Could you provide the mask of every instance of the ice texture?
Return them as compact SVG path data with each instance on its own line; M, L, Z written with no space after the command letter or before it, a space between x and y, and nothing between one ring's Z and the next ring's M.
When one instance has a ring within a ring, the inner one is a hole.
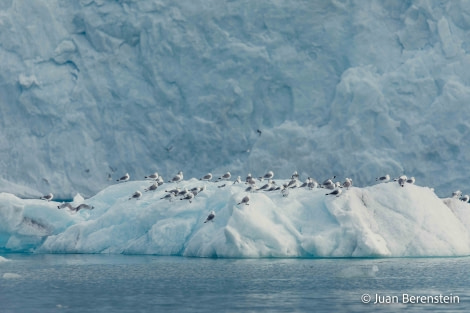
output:
M470 1L342 1L206 0L184 1L158 0L83 0L71 1L49 0L26 1L6 0L0 3L0 187L2 191L35 190L34 196L50 192L61 198L69 198L78 192L89 198L126 172L139 179L157 170L166 177L182 169L189 177L199 177L208 172L258 173L273 170L284 178L297 169L302 176L328 177L334 174L353 177L357 186L367 186L376 176L410 174L424 185L434 187L441 198L456 189L464 189L468 180L470 148L466 146L470 132L470 112L467 105L470 101Z
M292 189L286 198L279 191L246 193L246 184L228 184L220 189L221 183L208 182L205 189L190 202L176 198L172 201L162 199L168 190L175 188L176 184L164 184L155 191L144 192L140 200L128 199L137 190L143 191L150 183L146 181L132 181L108 187L86 201L80 196L74 198L73 206L84 202L95 207L93 210L81 210L76 213L66 209L57 209L58 203L41 200L25 200L6 193L0 194L0 252L145 254L202 257L259 258L264 257L374 257L461 256L470 255L470 204L455 198L440 199L431 188L408 184L402 187L394 181L362 188L354 187L344 191L339 197L326 195L328 190L317 188L311 190L304 188ZM180 189L202 186L202 182L195 178L178 183ZM248 205L238 204L245 195L251 197ZM213 221L204 222L211 211L216 212Z

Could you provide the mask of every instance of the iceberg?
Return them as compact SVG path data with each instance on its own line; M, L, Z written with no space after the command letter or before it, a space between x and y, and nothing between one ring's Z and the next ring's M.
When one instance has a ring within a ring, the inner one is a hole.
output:
M408 184L402 187L395 182L345 189L339 197L327 196L324 188L293 188L286 198L278 191L245 193L246 185L229 183L220 188L221 183L205 182L192 178L179 183L164 184L154 191L143 192L143 196L138 200L128 198L137 190L143 190L150 185L148 181L130 181L109 186L87 200L79 195L74 198L73 205L84 203L93 206L94 210L81 210L77 212L58 208L59 203L32 199L21 199L11 194L0 193L0 252L64 253L148 254L171 256L243 258L383 257L458 256L470 255L470 205L455 198L440 199L431 188ZM162 199L167 193L164 189L200 187L204 185L206 189L198 194L191 203L177 197L170 201ZM215 211L215 219L204 224L210 211ZM250 197L250 203L237 205L246 194Z

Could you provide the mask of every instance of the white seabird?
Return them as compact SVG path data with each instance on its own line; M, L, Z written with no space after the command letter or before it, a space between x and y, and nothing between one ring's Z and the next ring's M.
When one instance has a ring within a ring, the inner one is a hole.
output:
M176 196L180 192L180 188L177 187L177 188L170 190L165 190L165 192L170 193Z
M156 172L150 175L146 176L145 175L145 179L150 179L154 180L158 179L159 176L158 172Z
M159 183L155 182L153 184L146 189L144 189L145 192L149 191L153 191L157 189L158 188L158 184Z
M207 174L201 178L199 179L205 181L210 181L212 178L213 177L211 173L209 173Z
M246 196L236 205L238 205L242 204L249 205L249 203L248 203L250 199L248 198L250 197Z
M338 197L342 192L342 190L340 189L336 189L331 192L324 195L334 195Z
M129 199L129 200L134 199L138 200L142 197L142 193L140 191L136 191Z
M259 190L263 190L266 191L271 189L272 185L272 181L273 180L269 179L267 184L266 184L259 188Z
M403 175L399 177L397 181L398 181L398 183L401 187L405 187L404 186L407 180L408 179L406 175Z
M352 185L352 180L349 178L345 178L345 182L342 185L342 187L349 189L349 187L353 186Z
M121 182L125 182L129 180L130 178L130 176L127 172L125 175L115 181Z
M454 191L452 194L453 199L454 198L458 198L462 196L462 192L460 190L456 190L458 191Z
M255 178L254 180L251 176L247 181L248 184L253 186L254 185L256 184Z
M79 211L82 209L93 210L94 208L94 207L83 203L83 204L78 205L77 207L73 207L70 203L62 203L59 207L58 205L58 209L67 208L72 211L78 212Z
M53 198L54 197L52 193L50 193L46 195L40 197L41 200L44 200L51 201Z
M245 182L249 183L247 182L252 179L252 174L250 173L249 172L245 180Z
M313 189L318 187L318 183L315 179L311 178L310 177L310 181L307 186L309 189Z
M376 181L382 182L386 182L390 181L390 176L391 175L387 174L384 176L378 177L377 176Z
M192 203L192 200L194 197L195 196L194 193L190 192L188 192L184 195L185 196L179 199L182 200L189 200L189 203Z
M241 183L241 177L239 176L237 176L237 178L233 183L233 184L240 183Z
M226 172L223 176L219 177L218 180L229 180L231 178L231 174L230 172Z
M212 223L215 217L215 212L213 211L211 211L204 222L205 223L209 222L210 220Z
M158 186L162 185L164 183L164 179L160 176L159 176L156 181L157 181Z
M161 198L159 199L169 200L171 202L175 196L173 193L169 193L165 195L165 196Z
M470 196L469 195L466 195L462 196L458 199L464 202L467 202L468 203L470 199Z
M272 179L274 175L273 171L268 171L264 176L260 177L259 178L261 182L264 179Z
M178 183L183 180L183 172L181 171L179 171L177 175L173 177L173 179L168 182L173 182Z
M281 188L281 193L283 197L288 197L289 193L289 190L286 185L283 185L282 190Z

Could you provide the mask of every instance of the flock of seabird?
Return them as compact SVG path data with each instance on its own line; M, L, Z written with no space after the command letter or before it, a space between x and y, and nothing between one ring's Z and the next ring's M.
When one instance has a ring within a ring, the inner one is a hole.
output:
M336 176L327 179L320 185L315 179L308 177L304 183L299 183L299 175L296 170L292 175L291 179L281 185L277 185L274 179L274 171L268 171L265 175L261 176L256 180L250 172L245 179L245 184L249 186L244 191L250 193L257 191L280 191L283 197L289 196L289 190L296 188L306 188L310 189L321 188L332 190L324 195L340 197L344 189L349 189L353 184L352 178L345 178L344 182L334 181ZM183 172L179 171L168 183L176 183L177 187L169 190L165 190L166 195L159 199L172 201L177 198L180 200L186 200L192 203L193 199L201 192L205 190L206 186L196 187L189 189L186 188L180 189L177 184L184 180ZM154 191L164 183L164 179L156 172L144 177L152 181L152 183L148 188L144 189L145 192ZM92 210L95 207L85 204L81 204L74 208L70 203L63 203L58 206L58 209L67 208L72 211L77 212L82 209ZM415 184L415 178L402 175L394 179L402 188L407 184ZM470 195L462 195L462 192L459 190L452 193L452 197L466 202L470 201ZM142 198L143 193L137 189L129 198L129 200L138 200ZM375 178L376 182L383 183L389 182L391 178L389 174ZM232 176L230 172L227 172L217 179L218 182L230 180ZM212 173L208 173L199 179L202 181L211 182L213 177ZM247 194L237 205L249 205L250 198ZM126 182L130 180L130 175L127 173L115 181L119 182ZM215 220L215 212L211 211L204 223ZM51 201L54 195L50 193L41 197L40 199ZM232 184L242 184L241 176L237 176ZM257 186L257 181L262 182L267 179L267 182L260 187ZM222 189L226 184L217 186Z

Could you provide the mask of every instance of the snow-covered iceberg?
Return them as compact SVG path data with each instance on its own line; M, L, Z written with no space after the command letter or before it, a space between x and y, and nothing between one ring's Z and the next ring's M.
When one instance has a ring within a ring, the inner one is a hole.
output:
M345 191L338 197L325 195L327 190L320 188L311 190L302 188L292 189L286 198L278 191L245 193L246 184L230 184L220 189L221 183L205 183L206 189L197 195L191 203L177 198L172 201L162 199L166 194L165 189L175 188L177 184L164 184L155 191L144 192L140 200L128 200L136 190L142 191L149 186L149 181L130 181L110 186L86 201L79 196L74 199L73 206L84 202L93 206L94 210L81 210L75 213L67 209L58 209L59 203L39 200L24 200L7 193L0 194L0 251L51 253L95 253L177 255L181 256L255 258L262 257L391 257L414 256L461 256L470 254L470 204L452 198L440 199L430 188L407 184L403 188L392 182L361 188L353 187ZM180 188L190 188L204 185L200 180L190 179L179 183ZM217 215L212 222L203 223L211 210ZM245 195L250 195L249 205L238 204Z

